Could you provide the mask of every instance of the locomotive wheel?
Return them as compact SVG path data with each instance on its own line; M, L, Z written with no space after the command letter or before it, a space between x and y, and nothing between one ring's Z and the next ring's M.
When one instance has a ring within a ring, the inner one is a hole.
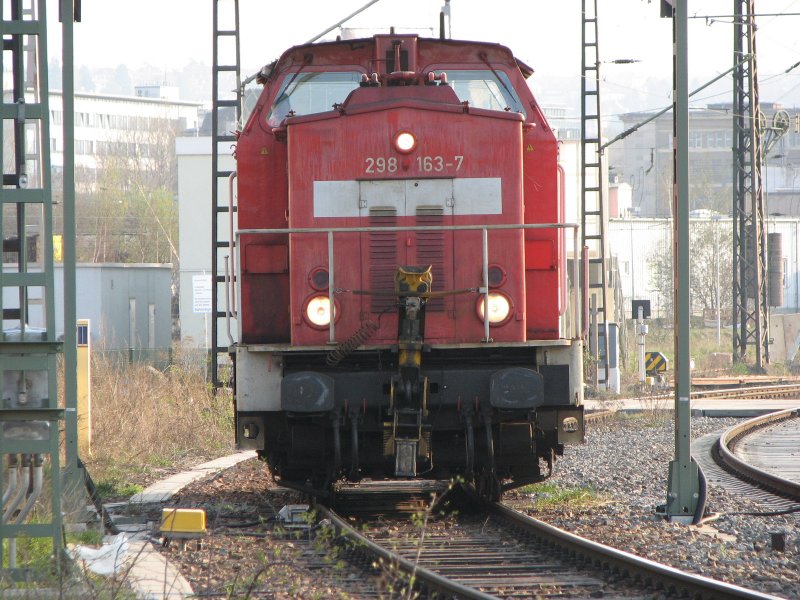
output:
M502 496L502 487L499 480L493 472L489 471L482 471L475 479L476 490L480 496L490 502L499 502Z

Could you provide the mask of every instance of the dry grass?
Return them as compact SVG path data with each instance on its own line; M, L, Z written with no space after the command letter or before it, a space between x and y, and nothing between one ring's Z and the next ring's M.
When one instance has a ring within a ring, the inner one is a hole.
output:
M106 497L128 496L156 480L194 464L233 452L233 401L228 393L214 394L205 380L204 364L194 364L188 359L180 361L163 371L141 364L126 365L97 352L92 361L92 450L90 455L82 457L101 493Z

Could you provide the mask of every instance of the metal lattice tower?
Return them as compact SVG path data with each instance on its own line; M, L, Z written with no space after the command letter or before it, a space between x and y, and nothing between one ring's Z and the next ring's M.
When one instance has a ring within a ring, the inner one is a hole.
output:
M605 384L608 379L607 359L609 355L608 326L608 299L605 226L606 218L603 196L601 137L599 54L598 37L597 0L582 0L582 69L581 88L582 104L581 127L581 221L582 245L589 250L589 293L594 297L598 327L596 360L598 385Z
M213 0L212 145L211 153L212 167L212 212L211 216L212 244L211 252L212 306L210 353L211 380L215 387L221 387L224 382L220 375L220 356L229 353L229 345L220 341L220 332L227 330L220 327L220 320L236 317L236 306L228 305L228 283L232 285L235 279L234 242L229 229L225 226L236 211L235 200L229 196L233 193L233 186L228 184L234 171L220 168L220 159L230 154L237 138L234 131L225 131L226 123L234 122L237 129L241 126L242 108L239 31L239 0Z
M3 238L2 250L11 262L0 262L0 383L0 486L4 502L0 514L0 564L11 577L25 577L27 571L16 567L16 539L21 536L51 538L56 567L60 565L62 545L62 477L76 468L77 421L70 377L66 378L65 409L59 407L57 357L63 346L57 339L54 294L53 205L51 181L46 0L12 0L0 3L0 28L3 40L0 73L2 80L2 126L0 130L0 162L3 166L3 188L0 197L0 232ZM71 55L73 4L63 0L61 6L65 67L72 68ZM65 76L65 143L73 143L67 112L73 105L66 100L70 77ZM60 464L61 427L63 421L67 468L63 473ZM65 347L75 340L74 317L71 331L65 331ZM40 502L35 523L30 522L31 510ZM74 287L67 286L68 267L65 260L65 294ZM75 365L65 351L66 370ZM44 466L48 460L50 477L44 478ZM70 167L65 150L65 172ZM74 284L74 263L70 283Z
M762 369L769 360L769 315L767 289L767 251L762 173L763 150L761 141L762 127L757 80L754 0L734 0L734 64L733 107L734 175L733 198L733 359L738 362L753 361L755 369ZM748 356L748 350L755 353Z

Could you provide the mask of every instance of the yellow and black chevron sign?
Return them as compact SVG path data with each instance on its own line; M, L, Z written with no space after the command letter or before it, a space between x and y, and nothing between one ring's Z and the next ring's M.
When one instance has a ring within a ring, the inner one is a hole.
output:
M668 367L668 360L661 352L645 352L645 369L648 375L655 375L667 371Z

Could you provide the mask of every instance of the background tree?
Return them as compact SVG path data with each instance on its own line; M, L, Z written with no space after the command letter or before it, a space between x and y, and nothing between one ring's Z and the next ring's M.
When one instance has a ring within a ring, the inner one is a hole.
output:
M88 262L147 262L160 263L171 262L177 266L177 165L174 147L176 134L181 123L164 118L131 118L128 129L111 140L97 144L95 157L97 169L80 169L76 174L78 193L78 260Z
M732 232L729 219L690 220L690 299L692 315L697 316L714 314L718 305L722 315L730 314L732 303ZM648 256L650 286L657 291L662 315L670 320L674 317L673 255L671 251L667 252L658 249ZM669 248L672 249L670 230L669 241Z

